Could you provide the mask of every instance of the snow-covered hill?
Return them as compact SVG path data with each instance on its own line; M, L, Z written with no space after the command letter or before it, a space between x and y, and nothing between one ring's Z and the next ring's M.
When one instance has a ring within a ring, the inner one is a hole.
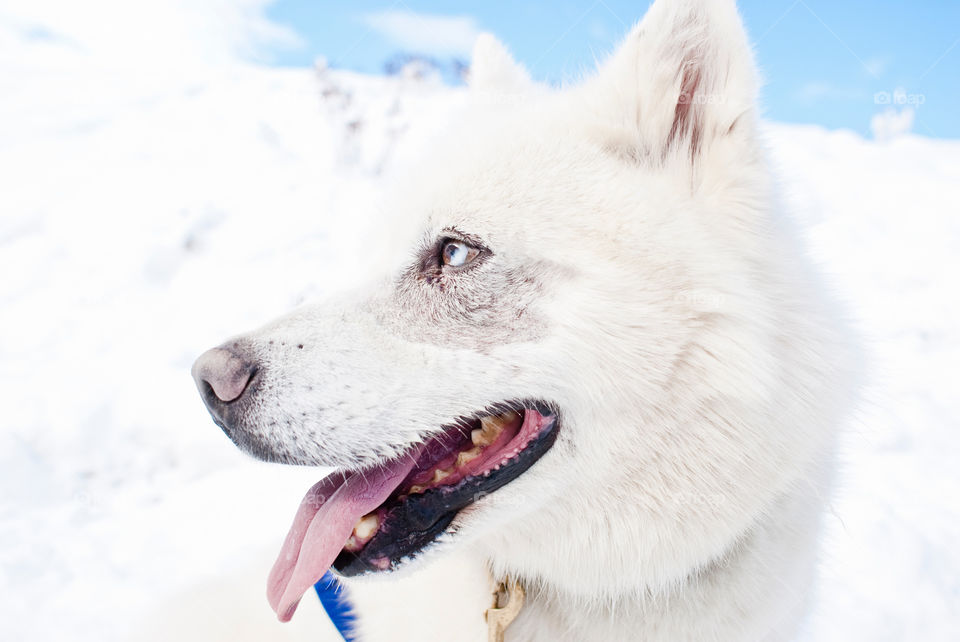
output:
M0 15L0 383L4 409L0 438L0 636L4 640L123 640L125 627L163 599L279 542L302 492L317 473L255 463L240 455L208 419L187 372L193 357L231 333L242 331L304 301L350 285L360 275L338 269L375 230L371 223L390 214L379 202L385 180L465 94L428 78L363 76L331 70L281 70L239 62L235 34L220 38L216 56L198 48L199 65L187 55L120 60L99 54L99 31L69 31L61 15L34 9ZM960 449L960 402L955 378L960 357L960 143L905 136L880 145L843 132L769 124L770 148L812 248L867 337L875 375L869 391L870 405L845 438L843 485L830 518L823 584L810 640L947 640L960 638L960 484L955 468ZM235 30L270 34L249 0L237 14ZM198 28L176 36L186 43L204 39L208 32ZM157 19L158 30L179 22Z

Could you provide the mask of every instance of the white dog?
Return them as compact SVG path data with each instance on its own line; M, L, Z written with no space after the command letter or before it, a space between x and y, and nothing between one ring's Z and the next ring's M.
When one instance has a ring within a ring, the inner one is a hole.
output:
M556 91L534 86L496 40L481 38L471 76L477 108L454 130L398 204L408 233L395 238L402 260L377 287L320 306L308 307L200 356L193 371L213 418L240 447L265 460L339 468L308 492L269 579L268 599L281 619L289 619L301 598L331 565L344 578L358 615L359 640L487 640L491 586L508 579L526 591L526 603L505 634L508 641L790 640L800 626L815 566L818 527L830 482L834 435L853 394L850 344L783 220L757 132L756 82L751 53L733 0L658 0L612 58L581 86ZM358 247L356 261L375 260Z

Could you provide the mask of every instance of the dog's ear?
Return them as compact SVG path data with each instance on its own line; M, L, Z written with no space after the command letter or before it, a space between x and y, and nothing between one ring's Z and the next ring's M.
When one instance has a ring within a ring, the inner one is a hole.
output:
M469 86L475 90L511 93L520 92L530 88L533 84L528 73L524 67L513 59L506 47L491 34L483 33L477 39L473 50L471 66L469 74Z
M587 100L591 102L611 145L630 157L652 157L660 161L672 157L686 157L695 162L718 138L732 136L752 136L755 118L756 71L745 31L733 0L657 0L614 55L601 68L598 75L584 86Z

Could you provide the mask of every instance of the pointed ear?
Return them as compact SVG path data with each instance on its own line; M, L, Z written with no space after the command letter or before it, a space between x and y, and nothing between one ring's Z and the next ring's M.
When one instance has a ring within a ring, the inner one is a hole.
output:
M661 161L673 156L686 156L695 162L721 137L752 135L755 113L756 74L752 55L734 0L657 0L640 23L633 29L617 52L601 68L599 74L585 89L594 97L604 128L612 128L617 138L611 145L631 157L654 157Z
M469 74L469 87L483 91L496 91L508 93L519 92L529 88L533 85L528 73L524 67L513 59L506 47L491 34L485 33L478 36L473 51L471 66Z

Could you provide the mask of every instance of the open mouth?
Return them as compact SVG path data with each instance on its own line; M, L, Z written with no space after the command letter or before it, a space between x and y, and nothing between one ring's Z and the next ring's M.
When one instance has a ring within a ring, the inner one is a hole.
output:
M313 485L304 498L268 580L268 599L282 622L290 620L302 595L332 566L339 574L351 576L388 570L423 550L445 532L460 510L516 479L549 450L557 437L557 414L540 402L509 403L443 429L440 433L411 448L402 456L364 471L335 473Z

